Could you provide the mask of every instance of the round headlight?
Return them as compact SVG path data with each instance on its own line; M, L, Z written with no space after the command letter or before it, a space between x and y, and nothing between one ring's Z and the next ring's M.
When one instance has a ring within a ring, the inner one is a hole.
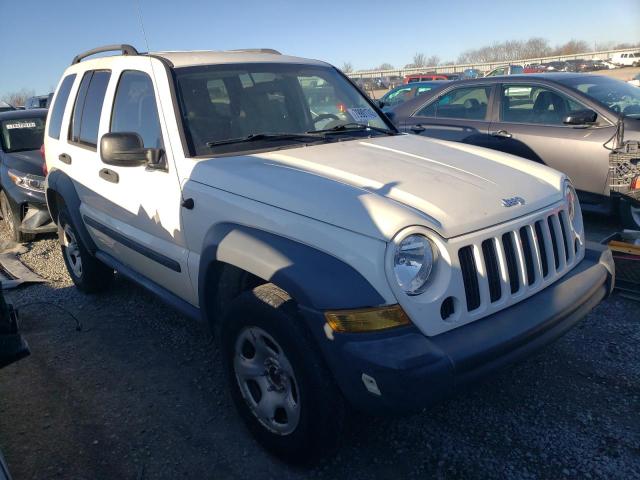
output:
M576 217L579 207L577 195L575 190L571 184L568 181L565 186L565 198L567 202L568 206L568 214L572 225L575 230L576 224Z
M396 247L394 255L394 271L397 282L404 292L410 295L417 295L421 293L425 290L427 282L432 271L435 258L434 250L430 241L427 237L419 234L412 234L403 239Z

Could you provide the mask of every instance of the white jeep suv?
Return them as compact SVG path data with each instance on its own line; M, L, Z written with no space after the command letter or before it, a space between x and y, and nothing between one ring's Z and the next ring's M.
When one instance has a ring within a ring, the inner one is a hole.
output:
M140 54L128 44L94 49L76 57L57 87L47 121L45 148L48 171L46 193L51 216L57 222L63 255L74 284L88 294L106 288L116 272L134 280L189 316L210 323L220 346L232 396L249 429L270 450L295 462L317 456L336 444L348 405L371 412L394 413L423 407L503 365L523 357L562 334L609 294L614 280L609 251L586 245L580 208L568 178L552 169L488 149L400 134L379 109L342 73L324 62L286 56L271 50L168 52ZM91 55L115 49L122 54L84 60Z

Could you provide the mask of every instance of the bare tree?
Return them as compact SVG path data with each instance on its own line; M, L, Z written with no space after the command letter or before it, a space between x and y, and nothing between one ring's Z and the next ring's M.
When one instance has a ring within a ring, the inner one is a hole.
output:
M589 46L586 41L573 39L568 42L556 48L554 52L555 55L569 55L583 53L589 51Z
M415 53L413 57L413 66L416 68L420 68L424 67L428 65L426 56L422 53Z
M383 63L374 70L393 70L394 68L394 66L389 63Z
M427 58L426 63L427 66L437 66L439 65L441 61L439 56L437 55L432 55Z
M28 98L35 95L34 91L24 88L19 91L9 93L3 96L1 99L10 105L15 106L23 106Z
M348 74L353 72L353 66L351 62L344 62L341 69L344 73Z

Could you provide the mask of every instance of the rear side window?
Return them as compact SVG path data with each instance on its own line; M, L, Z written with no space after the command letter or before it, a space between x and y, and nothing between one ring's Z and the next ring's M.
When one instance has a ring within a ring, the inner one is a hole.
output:
M145 73L137 71L124 71L120 78L115 97L111 121L111 132L134 132L139 134L143 140L145 148L163 148L159 116L152 82L150 77Z
M65 77L58 91L49 120L48 133L49 137L59 140L62 121L65 109L71 89L77 75L73 74Z
M86 72L81 83L73 112L69 139L73 142L93 147L97 147L97 142L99 123L106 90L110 76L110 71L94 71L92 72Z

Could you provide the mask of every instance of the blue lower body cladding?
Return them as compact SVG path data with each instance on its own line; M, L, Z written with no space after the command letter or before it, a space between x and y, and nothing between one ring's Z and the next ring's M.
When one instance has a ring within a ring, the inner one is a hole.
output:
M610 252L596 245L590 245L582 262L555 283L533 296L493 315L433 337L426 337L414 325L374 334L332 334L333 339L328 338L322 313L315 311L305 311L328 365L347 400L356 408L371 413L396 413L416 410L434 403L470 383L483 377L504 366L522 359L558 338L577 323L612 291L614 278L614 266ZM371 378L376 383L374 388L366 388L363 373L371 387Z

